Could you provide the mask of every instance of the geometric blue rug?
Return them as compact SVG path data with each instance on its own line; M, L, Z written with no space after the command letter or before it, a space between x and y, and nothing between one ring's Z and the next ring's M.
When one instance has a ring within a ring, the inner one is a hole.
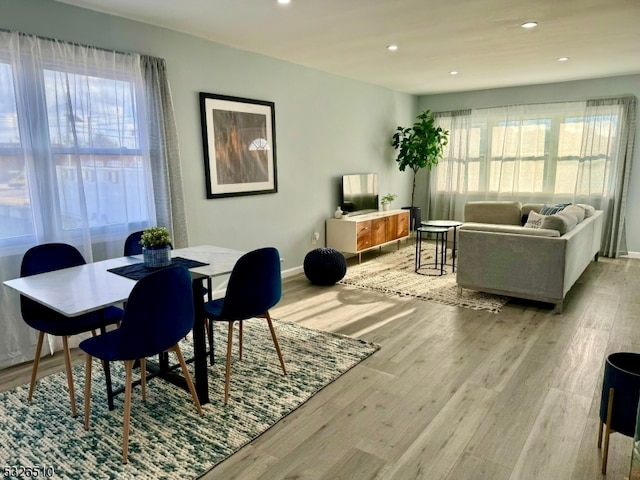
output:
M28 384L0 393L0 466L40 467L39 476L66 479L192 479L202 475L258 436L301 405L321 389L380 348L367 342L335 334L309 329L294 323L273 320L288 374L283 375L265 320L245 321L243 360L238 360L238 347L234 344L229 403L225 408L223 401L227 325L215 325L216 364L209 367L210 404L203 405L204 417L198 416L189 393L157 377L147 382L147 401L142 403L140 387L133 388L128 465L121 464L123 394L116 396L114 411L108 411L102 369L95 359L93 369L90 431L83 430L84 364L74 367L78 414L75 418L71 416L65 373L61 372L39 379L31 403L27 402ZM122 362L113 362L111 368L115 388L123 382ZM191 341L183 340L180 346L186 359L192 355ZM170 353L170 363L177 363L174 354Z

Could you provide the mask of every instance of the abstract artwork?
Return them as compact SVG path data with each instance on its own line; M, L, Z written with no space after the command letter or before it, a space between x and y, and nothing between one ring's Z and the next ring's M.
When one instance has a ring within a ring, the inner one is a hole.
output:
M218 95L201 92L200 97L202 131L207 198L273 193L277 192L276 149L275 138L275 110L273 102Z

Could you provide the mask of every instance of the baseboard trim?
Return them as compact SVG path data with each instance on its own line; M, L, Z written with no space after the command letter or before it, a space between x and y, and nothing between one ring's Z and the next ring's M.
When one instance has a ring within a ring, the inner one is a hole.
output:
M626 255L622 255L622 257L638 259L640 259L640 252L628 252L628 254Z
M281 273L283 278L285 278L293 276L304 272L303 267L304 266L299 266L297 267L292 268L285 270L284 269Z

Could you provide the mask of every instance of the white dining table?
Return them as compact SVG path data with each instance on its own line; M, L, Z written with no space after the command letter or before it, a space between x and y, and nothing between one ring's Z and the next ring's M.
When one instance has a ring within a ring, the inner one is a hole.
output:
M116 258L9 280L3 282L7 287L68 317L73 317L109 306L126 302L136 281L108 271L109 269L142 263L142 255ZM176 249L171 251L172 258L179 257L208 264L190 269L194 284L195 315L193 333L195 382L200 402L204 404L209 402L204 310L204 298L202 294L202 281L230 274L235 264L245 252L216 246L203 245ZM211 282L208 290L211 292Z

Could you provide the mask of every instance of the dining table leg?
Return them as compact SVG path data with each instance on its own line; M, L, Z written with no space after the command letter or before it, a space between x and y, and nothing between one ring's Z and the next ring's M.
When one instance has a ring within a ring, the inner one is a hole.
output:
M209 402L207 359L206 342L204 309L203 280L201 278L193 280L194 314L193 339L194 349L195 387L201 406Z

